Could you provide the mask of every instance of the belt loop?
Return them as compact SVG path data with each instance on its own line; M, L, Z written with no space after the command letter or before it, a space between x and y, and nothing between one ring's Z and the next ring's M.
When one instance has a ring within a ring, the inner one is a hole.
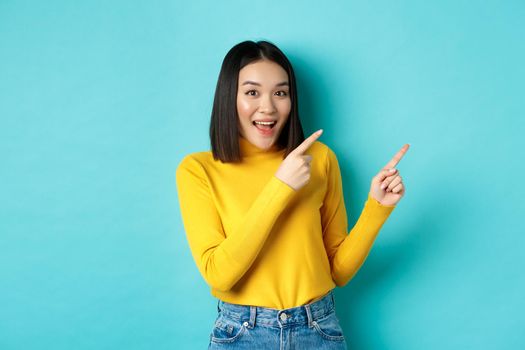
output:
M256 315L256 306L250 306L250 326L251 328L255 327Z
M220 313L220 298L217 303L217 312Z
M304 306L307 314L308 322L308 327L311 328L312 326L313 319L311 311L310 306L311 305L307 304L305 305Z
M332 291L330 291L331 298L333 306L334 310L335 308L335 298Z

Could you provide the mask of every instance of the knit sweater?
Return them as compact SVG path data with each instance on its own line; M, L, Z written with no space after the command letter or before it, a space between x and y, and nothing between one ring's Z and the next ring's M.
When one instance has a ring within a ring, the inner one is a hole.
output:
M214 159L211 151L193 153L185 156L176 168L176 183L184 229L193 258L201 274L211 289L211 294L225 302L281 309L296 307L313 301L337 286L343 286L354 276L365 260L381 227L395 207L383 205L369 195L358 220L349 233L340 170L335 153L324 143L316 140L305 153L312 156L309 182L297 191L274 175L283 160L285 150L273 145L269 150L261 150L244 138L238 137L243 159L241 163L225 163Z

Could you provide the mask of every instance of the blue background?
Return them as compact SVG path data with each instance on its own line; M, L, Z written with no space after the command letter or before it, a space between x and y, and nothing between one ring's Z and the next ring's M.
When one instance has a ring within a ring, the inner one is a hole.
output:
M216 313L216 302L193 262L182 225L175 184L175 169L185 154L209 149L208 128L214 90L222 58L233 45L243 40L272 40L290 57L298 77L301 116L307 133L324 128L321 140L335 150L341 166L350 228L359 216L372 178L405 142L412 146L398 167L408 191L384 226L363 268L347 286L335 290L337 312L352 349L516 349L525 345L525 316L523 155L525 58L524 1L339 1L335 2L275 1L146 1L1 1L0 10L0 349L205 349Z

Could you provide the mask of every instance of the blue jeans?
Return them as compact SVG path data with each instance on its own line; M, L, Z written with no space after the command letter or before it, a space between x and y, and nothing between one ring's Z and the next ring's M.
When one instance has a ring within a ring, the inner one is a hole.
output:
M243 349L256 350L260 349L277 350L307 350L311 349L322 350L328 349L339 350L347 349L347 344L335 312L335 304L332 290L322 298L309 304L282 310L254 306L233 304L218 300L218 314L212 331L210 335L210 341L208 349Z

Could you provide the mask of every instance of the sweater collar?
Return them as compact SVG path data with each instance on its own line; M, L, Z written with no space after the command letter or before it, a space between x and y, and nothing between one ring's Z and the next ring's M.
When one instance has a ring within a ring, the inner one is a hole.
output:
M275 143L268 149L267 150L261 149L254 145L242 136L239 136L239 141L240 149L242 156L252 156L277 153L281 150L279 150L279 146Z

